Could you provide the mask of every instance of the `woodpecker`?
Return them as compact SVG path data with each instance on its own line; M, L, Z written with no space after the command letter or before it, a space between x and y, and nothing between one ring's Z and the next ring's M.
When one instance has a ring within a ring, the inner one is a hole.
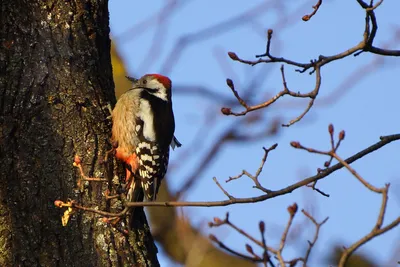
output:
M112 113L112 140L116 146L116 157L127 164L127 174L128 192L127 197L129 201L143 201L143 194L149 202L155 200L159 187L168 167L169 155L169 145L173 148L181 146L180 142L174 137L175 124L172 106L171 91L171 80L167 77L157 74L147 74L139 79L127 77L133 84L132 88L120 96Z

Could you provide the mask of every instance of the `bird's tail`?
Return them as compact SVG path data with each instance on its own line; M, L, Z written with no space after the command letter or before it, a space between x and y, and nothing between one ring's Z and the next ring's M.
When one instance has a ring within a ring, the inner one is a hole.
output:
M140 180L136 179L134 179L131 184L128 191L127 196L127 200L131 202L142 202L144 199L144 194L140 184ZM143 207L134 207L130 209L129 220L129 229L133 229L135 226L135 224L140 223L145 217Z
M177 147L178 147L178 148L182 146L182 145L174 135L170 145L173 150Z

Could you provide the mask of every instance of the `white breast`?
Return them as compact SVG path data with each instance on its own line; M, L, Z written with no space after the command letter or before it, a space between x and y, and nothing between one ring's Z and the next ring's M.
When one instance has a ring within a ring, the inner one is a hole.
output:
M139 118L144 122L143 131L143 135L147 140L151 141L155 141L156 139L156 135L155 133L153 119L154 115L152 111L151 107L148 101L144 99L140 99L140 105Z

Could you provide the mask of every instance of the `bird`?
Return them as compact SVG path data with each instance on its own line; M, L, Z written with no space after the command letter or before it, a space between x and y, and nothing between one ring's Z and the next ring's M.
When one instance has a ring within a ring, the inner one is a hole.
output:
M172 104L172 83L169 78L160 74L147 74L138 79L131 77L127 77L132 83L133 87L120 96L112 112L112 141L116 148L115 157L126 164L127 196L127 201L143 201L144 197L149 201L155 201L161 183L167 171L169 159L170 148L174 149L181 146L181 144L174 135L175 129L175 122Z

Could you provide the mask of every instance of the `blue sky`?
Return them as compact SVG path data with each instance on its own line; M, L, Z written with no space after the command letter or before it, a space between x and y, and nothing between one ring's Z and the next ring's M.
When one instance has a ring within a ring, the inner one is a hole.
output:
M283 89L278 64L261 64L253 67L231 61L225 54L233 50L242 58L251 59L265 51L267 28L273 28L274 32L271 54L306 63L320 55L328 56L343 51L361 42L364 25L364 12L355 1L325 1L316 15L308 22L303 22L300 17L311 12L314 1L290 1L264 0L244 1L234 0L148 1L110 0L111 33L131 75L140 76L146 73L161 73L169 76L175 86L200 85L229 98L235 99L225 83L226 78L232 78L239 93L248 88L251 81L259 81L256 93L250 98L255 105ZM303 120L288 128L282 128L277 136L246 144L234 143L225 145L212 165L197 180L196 186L184 195L185 200L221 200L226 198L212 180L215 175L221 182L245 169L253 173L258 167L263 153L262 146L268 147L275 143L280 145L270 155L260 179L264 186L271 189L279 189L314 174L317 168L321 167L326 158L290 148L290 141L296 140L307 146L320 149L329 149L328 123L333 123L337 133L344 128L347 137L338 152L341 157L346 158L378 141L381 135L399 133L400 91L399 58L385 58L380 61L377 55L363 54L329 64L322 69L322 85L316 104ZM302 188L290 194L260 203L214 208L183 208L184 213L206 234L213 233L234 248L244 251L245 238L227 228L209 229L205 224L215 216L222 217L229 210L230 218L238 225L258 237L258 221L265 220L267 227L267 235L270 245L277 245L288 218L286 208L294 202L314 215L318 221L331 217L321 230L320 238L312 255L312 263L320 263L330 244L350 245L370 231L375 223L381 198L364 187L344 169L319 182L317 186L331 196L326 198L308 188ZM172 189L178 190L187 176L227 126L240 121L238 117L226 117L219 112L224 100L174 94L174 109L176 120L176 135L185 147L173 152L171 162L175 167L171 170L169 183ZM351 165L367 180L379 188L391 182L386 223L399 216L400 204L400 142L389 145ZM400 24L398 17L400 1L387 0L376 11L379 28L374 45L399 49ZM400 227L377 238L361 249L381 264L387 264L395 249L399 247ZM285 96L273 106L256 112L264 116L267 123L277 117L287 122L299 115L306 106L306 102ZM285 66L286 77L290 90L308 92L314 87L314 76L296 73L291 66ZM304 216L299 213L294 221L302 237L286 249L284 255L289 259L297 255L295 248L307 246L306 240L312 238L314 228L309 224L304 224ZM243 178L223 186L235 197L259 196L250 179ZM186 146L198 146L196 154L181 160ZM236 17L227 28L223 25L210 34L207 28ZM164 14L151 20L153 24L148 27L140 23L163 10ZM162 266L173 266L162 253L159 257ZM260 126L251 127L241 126L243 132L261 130ZM172 11L164 6L174 1L180 7ZM209 127L206 137L195 135L204 127ZM190 41L178 50L174 49L179 41ZM248 11L250 15L239 17Z

